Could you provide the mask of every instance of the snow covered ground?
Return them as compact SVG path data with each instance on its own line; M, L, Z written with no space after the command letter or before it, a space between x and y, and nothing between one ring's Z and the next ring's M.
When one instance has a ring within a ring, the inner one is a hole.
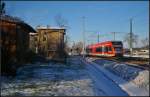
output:
M148 86L147 85L145 81L146 76L148 80L149 79L146 74L144 73L148 71L143 71L139 69L134 70L129 67L127 67L123 65L115 64L115 66L113 62L104 61L106 60L100 61L96 61L100 63L98 64L100 65L93 65L93 63L89 63L84 61L81 57L73 57L68 59L67 64L51 62L47 63L26 64L26 66L20 68L17 72L17 76L14 78L1 76L1 95L4 96L10 95L29 96L116 96L137 95L148 95L146 89L146 92L140 89L130 82L132 81L143 88L143 86L143 85ZM91 62L96 60L89 59L87 60ZM118 74L120 74L121 77L114 76ZM125 81L122 79L126 79ZM141 83L145 84L141 85ZM139 75L141 76L136 76ZM140 81L138 80L141 79Z
M132 57L138 57L143 58L149 58L149 55L132 55ZM126 57L131 57L130 55L123 55Z
M114 82L108 77L98 68L92 63L89 63L83 60L83 62L87 65L86 67L89 75L91 75L91 76L94 81L95 87L97 91L98 95L97 93L97 96L101 95L104 96L128 96L128 95L125 91L124 92L120 86L119 88L119 85Z
M15 78L11 78L1 77L2 78L1 83L1 95L3 96L12 95L16 95L35 96L72 96L91 96L95 95L94 88L93 90L93 85L92 81L87 74L83 66L76 60L68 62L68 64L57 63L41 64L43 63L32 64L28 64L28 65L23 67L18 70L17 75Z
M119 64L113 61L104 60L100 59L94 60L96 59L86 59L88 60L95 63L99 65L99 67L104 68L108 71L112 73L111 76L112 75L111 78L113 76L112 74L117 75L119 77L123 79L121 80L125 80L122 82L127 83L123 88L125 87L128 88L130 85L130 87L129 90L126 91L128 91L130 92L130 94L134 96L135 95L141 96L145 96L149 95L149 71L147 70L145 70L129 66L130 65L123 64ZM134 90L136 90L131 93L130 88L131 90L134 87ZM132 85L133 87L131 87ZM102 69L101 70L102 72ZM120 80L119 81L120 83ZM142 91L144 92L141 92Z

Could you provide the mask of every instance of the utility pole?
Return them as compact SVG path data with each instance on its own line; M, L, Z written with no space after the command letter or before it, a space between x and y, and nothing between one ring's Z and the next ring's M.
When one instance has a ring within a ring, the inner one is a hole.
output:
M120 34L125 32L111 32L113 35L113 39L115 42L116 38L116 34Z
M114 32L114 40L115 42L115 38L116 32Z
M99 42L99 31L98 33L98 44Z
M115 40L115 36L116 32L112 32L114 37L114 42Z
M83 25L82 23L83 29L83 59L85 56L85 16L82 17L83 21Z
M130 56L132 56L132 49L133 51L132 46L132 17L130 20Z

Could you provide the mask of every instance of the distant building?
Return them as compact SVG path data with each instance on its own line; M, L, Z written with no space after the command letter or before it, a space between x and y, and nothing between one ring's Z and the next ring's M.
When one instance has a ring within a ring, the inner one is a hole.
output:
M133 54L136 55L149 55L149 49L147 48L134 48L133 50Z
M133 55L149 55L149 48L145 48L141 47L142 48L133 48L133 53L132 51ZM128 49L124 49L124 53L126 54L130 54L130 50Z
M37 27L38 39L38 53L44 56L45 56L50 59L55 60L64 61L66 54L65 56L64 44L65 46L64 41L64 37L66 29L62 28L54 27Z

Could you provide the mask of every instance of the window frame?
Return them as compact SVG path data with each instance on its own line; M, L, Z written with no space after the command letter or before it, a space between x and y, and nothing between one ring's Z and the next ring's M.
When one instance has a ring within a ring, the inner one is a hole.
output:
M102 46L98 46L100 47L96 47L96 52L100 52L98 53L102 52Z

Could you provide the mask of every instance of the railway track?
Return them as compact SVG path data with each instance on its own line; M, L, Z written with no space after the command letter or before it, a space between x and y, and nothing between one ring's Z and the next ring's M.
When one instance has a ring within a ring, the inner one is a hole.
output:
M95 57L91 56L89 58L99 59L102 60L106 60L113 61L119 63L124 63L130 66L143 69L149 70L150 66L149 63L149 58L139 58L135 57L137 58L133 57L99 57L93 56Z

